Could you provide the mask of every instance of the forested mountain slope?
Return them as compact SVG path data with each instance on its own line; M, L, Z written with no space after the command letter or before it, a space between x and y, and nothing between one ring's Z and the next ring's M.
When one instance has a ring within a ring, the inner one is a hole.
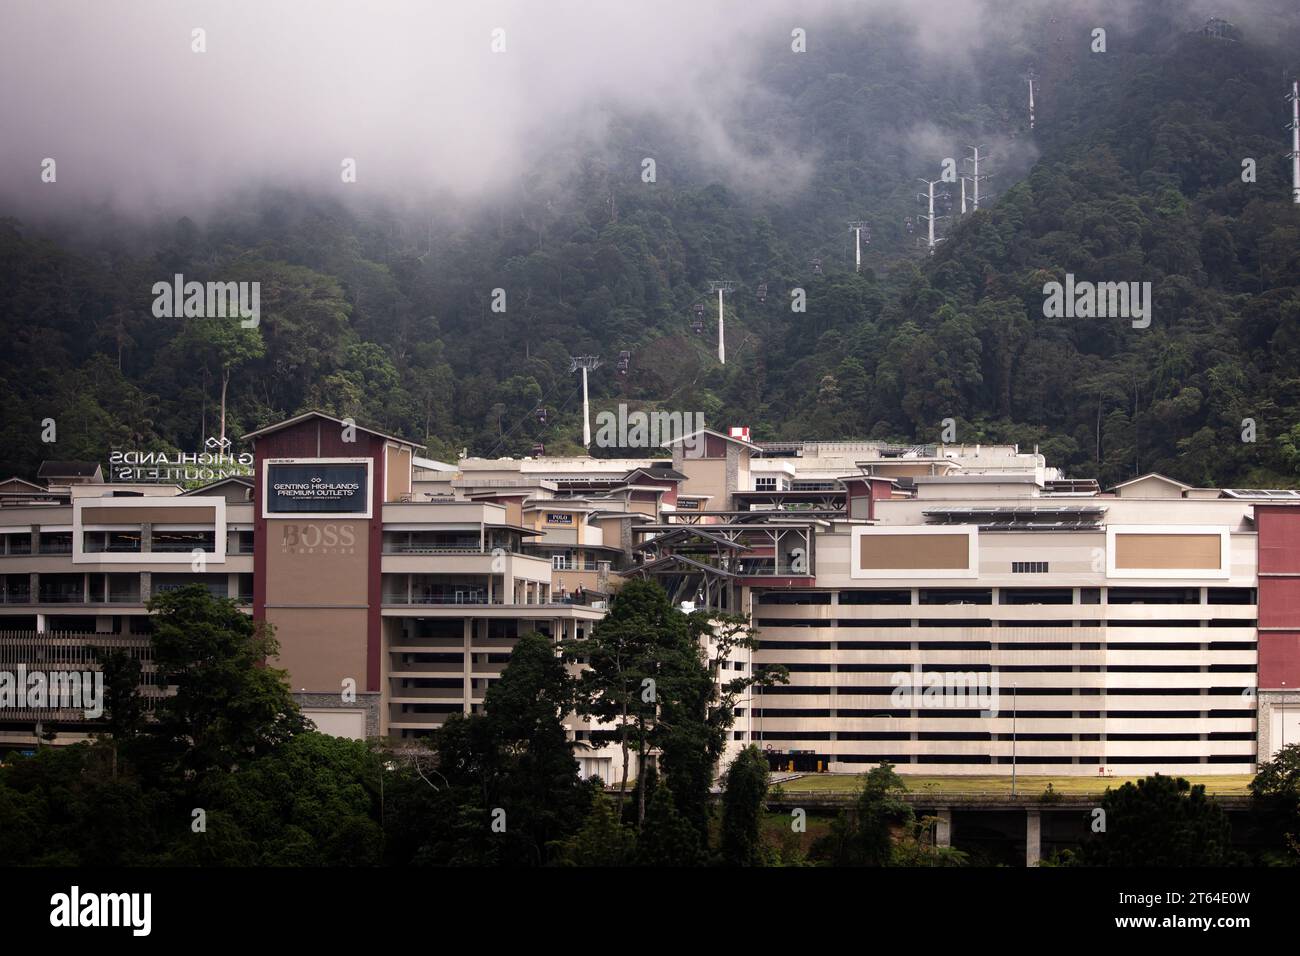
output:
M313 406L427 442L433 455L576 451L581 409L568 355L597 352L607 364L592 377L593 402L702 412L712 425L749 424L755 437L938 439L944 418L955 419L958 440L1034 443L1071 473L1110 482L1155 469L1196 484L1291 485L1300 469L1300 208L1290 202L1282 54L1246 29L1240 42L1203 37L1176 4L1157 3L1109 30L1106 54L1089 53L1090 20L1068 11L986 28L1007 38L952 59L920 53L901 24L842 25L805 56L789 56L788 37L775 36L740 127L748 150L782 162L739 169L650 117L611 116L600 137L556 137L514 189L490 202L399 206L267 189L167 225L142 225L103 211L76 224L0 221L0 298L7 346L0 354L0 473L32 476L43 457L106 459L110 448L196 449L215 431L224 379L232 437ZM990 144L994 202L954 223L932 257L917 247L917 189L969 143ZM154 318L151 287L181 272L187 279L260 281L262 318L257 331L232 336L229 321ZM1152 282L1155 304L1150 328L1135 329L1127 319L1045 319L1042 286L1067 274L1091 281ZM691 307L718 277L739 283L728 303L728 365L718 366L709 311L702 336L690 332ZM854 275L849 219L873 223L864 274ZM1028 130L1024 74L1039 74L1037 125ZM44 418L58 423L57 445L40 442ZM612 369L619 350L633 354L626 377ZM642 182L643 157L656 158L656 182ZM1243 159L1257 161L1257 182L1241 181ZM807 312L790 310L794 288L806 290ZM1242 442L1243 419L1255 420L1256 442ZM496 288L506 290L506 312L491 310Z

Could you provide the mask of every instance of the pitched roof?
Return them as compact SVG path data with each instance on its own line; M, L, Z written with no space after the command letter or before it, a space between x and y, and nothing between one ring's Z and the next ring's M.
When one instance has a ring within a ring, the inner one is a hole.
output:
M682 473L671 468L634 468L622 477L622 482L632 483L637 475L641 475L651 479L660 480L670 480L679 482L687 480L687 476Z
M267 426L247 433L243 436L244 440L253 439L267 435L299 424L312 418L316 418L331 422L344 428L350 423L317 410L310 410L278 423ZM357 424L351 423L359 431L372 435L413 447L424 448L421 444Z
M236 484L249 489L253 488L253 481L249 478L238 476L229 476L194 488L187 491L182 492L182 496L205 495L210 493L215 489L227 484Z
M679 443L683 443L701 434L713 436L728 442L736 444L754 451L762 451L761 446L756 445L751 442L718 432L707 428L703 428L690 433L667 440L663 442L663 447L671 447Z
M1121 488L1150 479L1154 478L1178 487L1184 490L1191 489L1193 486L1175 480L1159 473L1151 472L1117 484L1112 486L1111 490L1115 490Z
M100 465L96 462L90 461L50 460L42 463L38 471L39 478L93 477L100 469Z
M10 493L16 493L23 490L17 487L11 488L6 487L16 483L25 486L33 492L43 494L47 493L47 489L39 485L16 476L0 481L0 490L6 490Z

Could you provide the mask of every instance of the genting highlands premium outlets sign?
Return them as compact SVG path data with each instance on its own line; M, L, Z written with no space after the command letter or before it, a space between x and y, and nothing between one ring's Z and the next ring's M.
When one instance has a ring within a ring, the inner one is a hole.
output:
M295 515L370 517L370 459L300 459L295 460L269 460L264 463L263 488L263 514L268 517Z
M182 452L114 451L109 454L109 480L127 482L160 482L173 483L206 482L233 477L252 477L254 458L251 453L232 454L229 450L231 443L229 439L209 438L206 443L208 451L193 453Z

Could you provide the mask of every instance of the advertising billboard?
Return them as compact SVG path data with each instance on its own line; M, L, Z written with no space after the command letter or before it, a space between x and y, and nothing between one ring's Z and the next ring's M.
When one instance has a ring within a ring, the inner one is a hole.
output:
M371 501L370 488L370 460L317 459L313 460L269 461L265 463L263 490L264 515L268 517L297 515L369 517Z

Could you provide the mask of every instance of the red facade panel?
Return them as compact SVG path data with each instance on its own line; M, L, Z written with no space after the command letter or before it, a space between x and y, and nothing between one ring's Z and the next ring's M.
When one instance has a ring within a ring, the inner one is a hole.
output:
M1257 533L1259 646L1258 651L1258 680L1260 689L1294 689L1300 685L1300 510L1295 507L1261 505L1254 507Z
M1263 628L1300 629L1300 578L1282 577L1261 577L1259 581L1258 612L1258 627Z
M1258 534L1258 554L1259 570L1261 574L1269 573L1300 574L1300 508L1285 506L1261 506L1255 506L1256 527Z
M1273 690L1294 690L1300 686L1300 631L1262 632L1259 638L1259 660L1258 683L1260 689Z

